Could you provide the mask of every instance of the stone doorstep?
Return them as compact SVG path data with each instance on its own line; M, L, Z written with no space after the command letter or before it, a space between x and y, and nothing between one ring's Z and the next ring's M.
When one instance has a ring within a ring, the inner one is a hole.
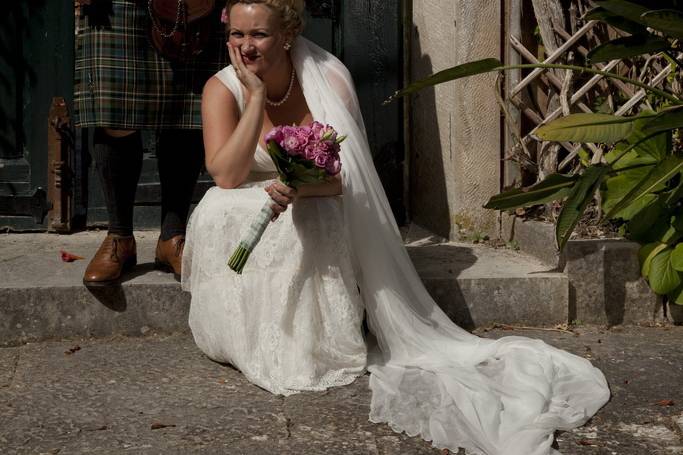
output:
M89 231L66 236L51 234L8 234L0 236L0 327L0 346L18 345L27 342L78 336L141 335L151 330L169 332L186 330L190 295L184 292L170 274L153 269L154 250L158 233L153 231L136 232L138 248L138 267L124 278L122 285L111 289L91 290L83 286L81 280L89 258L97 248L105 232ZM440 243L439 239L429 236L418 239L407 237L407 249L429 292L452 319L468 329L497 323L532 325L550 325L568 322L568 280L564 274L548 272L548 267L538 260L513 251L459 243ZM60 249L87 258L70 263L60 261Z
M521 250L543 262L555 270L565 272L569 279L570 293L570 320L575 320L585 323L606 325L667 323L672 321L671 317L664 314L663 306L659 298L652 292L647 283L641 276L637 253L639 249L639 244L623 239L570 239L561 255L557 251L555 244L554 226L550 223L535 221L524 221L505 215L504 222L506 238L512 237L518 243Z

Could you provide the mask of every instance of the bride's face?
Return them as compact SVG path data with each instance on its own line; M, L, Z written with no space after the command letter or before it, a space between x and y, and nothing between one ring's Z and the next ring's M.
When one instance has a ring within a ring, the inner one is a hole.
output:
M284 46L287 41L287 37L281 26L280 19L276 13L264 4L246 4L238 3L231 7L229 21L229 43L238 49L247 68L261 77L270 69L279 65L286 57Z

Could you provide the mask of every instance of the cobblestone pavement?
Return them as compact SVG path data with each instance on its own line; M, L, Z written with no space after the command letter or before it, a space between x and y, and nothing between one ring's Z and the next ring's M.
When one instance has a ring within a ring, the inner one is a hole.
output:
M281 454L440 454L422 440L393 433L389 427L367 421L370 397L366 375L349 386L336 388L324 393L304 393L285 398L275 396L247 382L237 370L210 361L195 348L190 334L150 335L140 338L118 338L48 342L0 349L0 454L9 454ZM611 329L579 328L573 333L538 330L479 330L478 335L496 337L513 334L541 338L554 345L589 358L606 373L613 393L611 401L584 427L557 435L557 446L564 455L604 455L683 454L683 327L649 328L631 327Z

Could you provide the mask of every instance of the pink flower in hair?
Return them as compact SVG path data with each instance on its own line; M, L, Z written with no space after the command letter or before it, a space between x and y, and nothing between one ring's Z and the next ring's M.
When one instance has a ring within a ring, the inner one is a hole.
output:
M228 23L228 18L227 7L224 7L221 12L221 19L220 17L221 23L226 24Z

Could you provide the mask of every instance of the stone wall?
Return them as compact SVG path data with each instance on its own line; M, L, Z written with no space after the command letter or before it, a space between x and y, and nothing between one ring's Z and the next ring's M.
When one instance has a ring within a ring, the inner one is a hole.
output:
M457 240L459 228L491 235L498 235L498 213L481 208L490 196L500 191L501 146L500 114L494 93L495 75L490 74L447 83L420 92L412 97L410 156L410 210L412 220L442 236ZM466 0L414 0L411 54L411 79L416 80L455 65L482 58L500 56L501 18L500 2L474 2Z

